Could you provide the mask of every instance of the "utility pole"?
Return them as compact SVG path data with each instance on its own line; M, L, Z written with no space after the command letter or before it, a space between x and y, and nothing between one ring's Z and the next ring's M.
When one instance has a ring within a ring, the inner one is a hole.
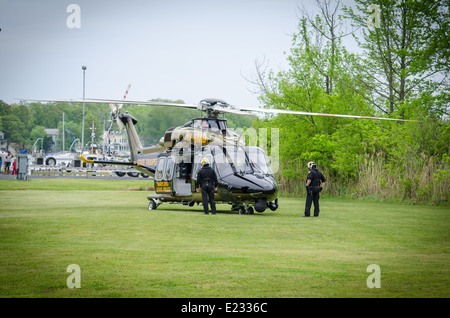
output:
M83 74L83 106L82 123L82 139L81 144L82 142L82 147L81 152L83 152L84 146L84 128L85 110L85 72L87 68L86 66L82 66Z
M63 111L63 118L62 133L62 150L64 153L65 149L65 128L64 124L65 118L64 119L65 115Z

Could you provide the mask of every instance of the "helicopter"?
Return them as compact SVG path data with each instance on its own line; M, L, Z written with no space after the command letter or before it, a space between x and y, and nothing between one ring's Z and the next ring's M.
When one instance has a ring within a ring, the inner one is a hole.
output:
M233 106L219 98L203 98L198 105L156 102L88 98L82 101L94 103L109 103L111 111L111 127L115 121L121 130L126 128L131 157L131 162L89 160L82 155L80 159L89 164L102 164L131 166L142 173L153 177L155 193L148 194L148 210L156 210L163 202L176 203L191 207L202 202L201 194L196 191L196 178L203 158L207 158L217 175L218 185L215 194L215 203L225 203L231 205L231 211L236 211L240 214L254 214L254 211L261 213L267 210L275 211L279 208L278 197L278 185L275 179L269 156L261 147L247 146L242 137L227 127L227 120L218 115L225 113L230 113L250 115L259 112L277 114L289 114L401 121L414 121L402 119L332 114L306 112L276 109L261 109ZM168 128L156 146L143 147L135 127L137 120L127 112L120 112L125 104L193 108L205 112L204 116L193 118L182 126ZM28 100L28 101L65 102L83 102L78 100Z

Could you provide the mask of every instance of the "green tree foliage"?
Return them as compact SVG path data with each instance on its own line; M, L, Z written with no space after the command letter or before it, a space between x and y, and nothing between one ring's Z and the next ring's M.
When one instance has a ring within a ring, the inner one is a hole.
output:
M359 45L364 51L359 67L355 69L358 74L357 83L367 88L374 98L370 98L372 105L384 113L397 113L402 117L439 115L448 114L449 92L449 58L450 54L448 1L424 0L419 1L411 0L356 0L356 14L351 7L345 9L349 17L362 31L362 40L357 38ZM379 19L379 25L368 26L368 19ZM369 6L378 6L379 12L368 12Z
M17 116L12 114L7 114L9 115L2 116L2 121L3 127L5 134L5 138L13 142L24 144L27 138L27 133L26 126Z
M42 139L46 137L45 128L44 126L36 126L31 130L30 135L30 139L33 143L32 146L39 138L43 138ZM36 145L36 150L40 150L41 149L41 145L43 145L44 144L39 141Z
M374 30L367 28L367 7L374 1L357 1L360 15L347 9L348 16L357 27L362 28L364 37L359 43L364 54L349 53L341 41L346 35L339 26L343 21L339 12L339 2L317 1L321 13L313 18L304 13L299 22L298 31L293 37L292 47L288 57L289 69L278 73L263 71L261 65L257 64L256 83L261 93L260 98L265 107L312 112L374 116L388 116L422 120L418 123L409 123L287 115L269 116L262 120L255 121L254 127L280 128L280 169L279 177L283 190L292 194L303 192L307 161L315 161L324 171L329 180L327 192L332 194L394 196L417 200L426 200L439 197L439 201L447 201L449 179L439 172L448 169L448 162L444 158L448 154L450 141L448 116L448 61L442 57L448 55L448 47L438 45L438 41L447 41L448 23L444 18L445 10L440 3L408 1L381 1L381 27ZM442 190L447 187L446 194L425 196L438 179Z

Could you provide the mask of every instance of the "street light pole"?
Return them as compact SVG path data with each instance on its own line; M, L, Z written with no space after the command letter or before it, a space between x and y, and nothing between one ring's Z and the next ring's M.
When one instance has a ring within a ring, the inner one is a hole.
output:
M86 66L82 66L83 74L83 106L82 123L82 139L81 143L82 145L81 152L83 152L84 144L84 127L85 109L85 72L87 68Z

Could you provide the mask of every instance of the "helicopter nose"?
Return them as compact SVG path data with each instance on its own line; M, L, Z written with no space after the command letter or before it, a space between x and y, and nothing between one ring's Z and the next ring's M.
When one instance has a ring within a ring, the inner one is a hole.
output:
M270 176L259 176L247 174L246 175L242 175L234 174L236 175L231 175L222 180L228 184L228 188L231 192L235 194L250 195L256 200L260 198L265 198L268 202L271 197L275 195L277 191L277 184L274 178Z

